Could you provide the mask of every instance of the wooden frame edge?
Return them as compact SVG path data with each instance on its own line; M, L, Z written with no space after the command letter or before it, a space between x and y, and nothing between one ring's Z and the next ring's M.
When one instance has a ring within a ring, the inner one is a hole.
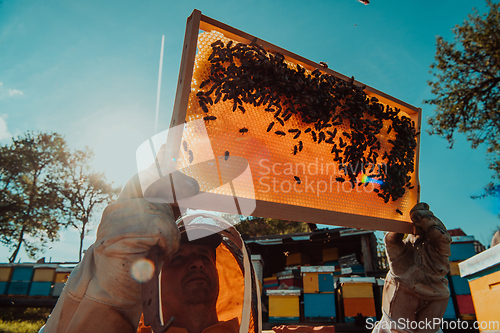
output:
M286 204L239 197L233 197L221 194L206 192L200 192L199 195L181 200L178 203L181 207L193 209L224 212L232 214L237 214L235 200L239 206L246 207L256 206L251 216L271 218L276 218L293 221L324 224L335 226L340 226L370 230L377 230L390 231L402 233L414 233L413 224L409 222L388 219L333 211L307 207L299 207L292 205Z

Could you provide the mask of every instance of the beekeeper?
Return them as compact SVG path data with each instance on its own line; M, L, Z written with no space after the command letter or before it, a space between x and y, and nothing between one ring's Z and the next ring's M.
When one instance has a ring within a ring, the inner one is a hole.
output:
M73 270L59 299L42 332L46 333L117 332L137 332L142 312L141 284L132 277L133 264L146 257L153 246L159 245L163 251L164 264L161 278L162 282L161 299L164 320L175 317L169 333L260 332L260 299L249 257L243 242L234 227L190 242L186 236L191 227L196 230L208 220L206 216L193 216L180 232L170 205L144 199L137 175L125 187L117 201L106 208L97 232L96 242L89 248L80 264ZM411 210L412 221L420 232L419 236L410 235L404 241L402 235L388 232L385 240L391 269L387 276L383 301L384 318L375 328L374 332L405 331L426 331L408 329L401 325L400 319L415 321L443 317L449 294L445 277L449 269L448 259L451 239L444 226L432 213L427 204L419 204ZM199 187L195 180L175 171L172 176L185 192L176 192L176 196L185 197L198 193ZM162 192L168 187L160 181L153 185L148 197L170 195ZM440 327L434 327L427 332L436 332Z

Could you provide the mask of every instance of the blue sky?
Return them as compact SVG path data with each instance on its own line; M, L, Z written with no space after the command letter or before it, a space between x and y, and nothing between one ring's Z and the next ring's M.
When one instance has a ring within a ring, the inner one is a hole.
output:
M460 228L485 244L489 244L492 233L500 223L497 199L471 200L470 195L479 194L491 177L483 147L473 151L463 137L459 137L453 150L449 150L445 139L426 134L426 118L433 115L433 107L423 104L423 100L432 97L427 81L433 78L428 71L435 55L435 36L440 35L451 41L453 25L462 23L475 6L482 14L486 9L485 2L472 0L420 1L374 0L366 6L354 0L306 1L145 1L3 0L0 5L0 143L7 144L11 138L29 130L56 131L64 135L71 147L80 149L87 145L96 152L93 167L121 186L136 172L135 153L140 144L154 134L154 125L161 36L166 35L162 81L159 128L166 129L169 123L175 94L186 20L195 7L204 14L314 61L324 61L334 70L423 109L423 127L420 151L420 168L421 200L429 203L433 211L450 228ZM78 235L76 231L67 231L44 255L53 261L76 260L78 256ZM6 247L0 247L0 261L5 261L10 254ZM85 248L94 241L95 228L85 241ZM28 260L23 251L18 258Z

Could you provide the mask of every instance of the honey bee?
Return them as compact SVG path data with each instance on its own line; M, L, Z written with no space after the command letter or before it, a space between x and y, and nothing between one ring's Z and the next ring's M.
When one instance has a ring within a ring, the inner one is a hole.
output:
M193 150L189 150L188 152L189 156L189 161L190 165L192 163L194 159L194 155L192 151Z
M186 141L184 139L182 143L184 151L187 151L188 150L188 146Z
M285 136L286 135L285 132L281 131L276 131L275 134L279 136Z
M225 151L224 158L225 161L227 161L229 157L230 154L229 151Z
M401 210L397 209L396 208L396 212L401 215L403 215L403 212Z
M248 129L244 127L240 129L239 132L239 133L243 134L248 132Z
M294 178L297 183L297 184L301 184L301 180L298 176L294 176Z
M217 117L213 116L207 116L203 118L205 121L212 121L217 119Z
M273 129L274 123L275 122L271 122L268 127L267 130L267 132L271 131L272 127Z

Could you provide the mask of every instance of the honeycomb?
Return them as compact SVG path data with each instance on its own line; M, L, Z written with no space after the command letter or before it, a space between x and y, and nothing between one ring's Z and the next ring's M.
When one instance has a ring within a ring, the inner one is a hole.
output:
M230 196L234 195L234 188L228 185L229 179L224 179L219 170L224 162L240 157L248 162L252 174L238 190L237 196L270 202L402 221L409 221L409 210L418 202L417 181L414 170L409 170L404 194L390 200L381 197L381 188L384 182L378 175L388 166L379 158L379 163L370 163L346 165L333 159L332 142L337 146L351 142L348 133L353 129L345 118L327 130L336 132L328 145L323 137L320 145L319 131L315 131L313 124L306 123L300 113L289 114L285 121L279 121L273 112L266 111L267 106L246 102L237 105L233 100L220 98L216 103L200 103L199 97L210 88L211 64L209 60L213 51L213 43L219 41L224 45L233 42L217 31L199 33L190 94L179 157L179 169L198 180L202 191L216 193ZM390 153L397 133L391 129L391 121L383 119L383 126L377 136L380 146L378 153L381 158L384 153ZM417 115L399 111L397 117L402 118L406 117L417 123ZM294 69L303 69L288 58L285 65ZM346 168L350 168L354 173L348 176ZM396 108L396 106L383 104L384 107ZM241 172L234 169L234 177ZM242 65L237 58L234 64ZM311 75L310 71L305 70L305 75ZM363 157L367 158L369 154L365 151ZM367 114L364 119L372 119Z

